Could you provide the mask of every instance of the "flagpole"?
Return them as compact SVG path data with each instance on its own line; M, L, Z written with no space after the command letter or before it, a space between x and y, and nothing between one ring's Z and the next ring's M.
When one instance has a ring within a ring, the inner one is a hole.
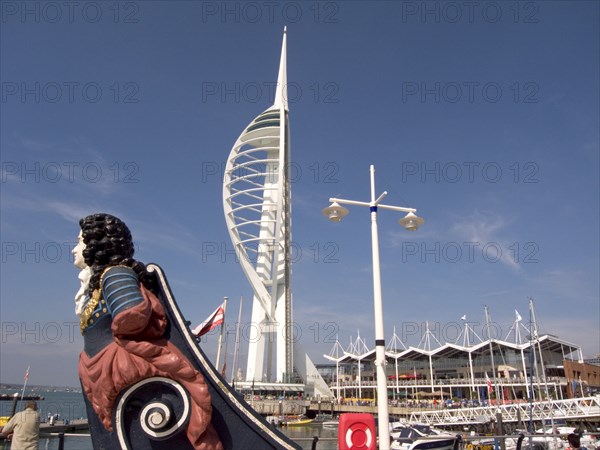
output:
M219 372L221 351L222 349L223 336L225 325L225 317L228 297L224 297L223 306L223 320L221 324L221 330L218 341L218 347L216 363L215 367L217 368L217 372L218 370Z
M240 300L240 304L238 316L238 320L236 326L236 332L234 352L232 366L231 378L232 382L235 380L235 373L237 369L239 356L240 337L240 333L242 314L243 297L241 295Z
M223 378L226 380L226 368L227 358L228 344L228 340L226 337L224 344L224 350L223 352L224 356L224 360L221 370L220 368L220 372ZM224 322L223 325L224 327Z
M26 371L24 379L24 383L21 396L21 401L23 401L25 389L26 389L26 385L28 380L29 371L30 367L29 365Z

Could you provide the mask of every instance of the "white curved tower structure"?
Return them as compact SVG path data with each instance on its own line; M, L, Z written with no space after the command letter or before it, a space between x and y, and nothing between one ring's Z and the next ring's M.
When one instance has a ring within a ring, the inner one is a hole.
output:
M289 175L290 150L288 117L286 59L286 32L284 28L282 48L277 87L273 105L250 122L240 135L231 150L224 173L223 200L226 223L237 255L243 270L253 289L253 299L246 381L268 381L291 382L294 368L291 330L292 318L290 244L291 222L291 205ZM273 375L273 360L276 365Z

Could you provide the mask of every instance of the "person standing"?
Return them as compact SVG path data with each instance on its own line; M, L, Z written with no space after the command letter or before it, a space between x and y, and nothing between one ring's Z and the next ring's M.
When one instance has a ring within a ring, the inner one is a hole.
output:
M1 434L6 436L12 433L11 450L38 450L40 418L37 408L37 404L33 401L28 401L25 405L25 410L15 414L2 429Z
M573 450L587 450L586 447L581 447L580 440L580 435L574 433L570 433L567 438L568 444L569 444L568 449Z

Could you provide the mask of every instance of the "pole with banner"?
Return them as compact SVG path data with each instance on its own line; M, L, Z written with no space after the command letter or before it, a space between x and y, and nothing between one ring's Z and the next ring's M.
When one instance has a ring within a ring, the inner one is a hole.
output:
M27 382L28 380L30 366L28 366L24 376L24 383L21 396L21 401L23 401L25 391Z
M218 341L218 347L216 363L215 367L219 370L220 364L220 359L222 347L224 330L225 326L225 317L228 298L229 297L224 297L224 300L222 305L223 315L223 319L221 323L221 329Z

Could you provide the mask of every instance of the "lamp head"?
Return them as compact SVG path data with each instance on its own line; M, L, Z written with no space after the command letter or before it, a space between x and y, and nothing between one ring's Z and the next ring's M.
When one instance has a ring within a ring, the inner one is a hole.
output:
M334 222L338 222L342 220L345 216L349 214L349 210L346 208L340 205L336 202L333 202L330 206L323 209L322 212L330 221Z
M402 225L406 230L411 231L416 231L425 221L423 218L419 217L410 211L406 216L398 221L400 225Z

